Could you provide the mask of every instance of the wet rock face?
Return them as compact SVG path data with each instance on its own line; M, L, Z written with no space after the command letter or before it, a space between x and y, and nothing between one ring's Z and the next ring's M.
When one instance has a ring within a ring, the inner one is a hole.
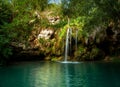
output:
M52 41L54 37L54 30L52 29L46 28L48 29L39 29L39 31L35 30L34 30L29 38L28 42L27 40L27 45L26 43L12 42L11 45L13 48L13 54L12 59L15 60L16 60L17 57L17 60L40 60L44 59L44 58L47 53L48 53L48 54L52 51L48 50L45 49L52 48L51 46L53 46L53 42ZM22 58L23 57L25 58Z
M97 44L98 48L102 49L102 50L105 54L105 56L112 55L116 55L116 52L118 56L120 48L119 40L120 42L119 34L120 32L118 27L113 26L109 26L105 29L104 33L105 31L105 36L101 37L104 39L102 40Z
M118 55L119 57L120 53L120 28L115 26L108 26L106 29L101 27L97 27L90 35L87 36L89 36L88 39L83 40L85 44L84 46L86 47L86 51L81 54L80 57L81 58L83 58L83 60L91 60L93 59L94 60L107 58L105 57L110 56L116 55L116 56ZM88 40L86 41L84 40Z

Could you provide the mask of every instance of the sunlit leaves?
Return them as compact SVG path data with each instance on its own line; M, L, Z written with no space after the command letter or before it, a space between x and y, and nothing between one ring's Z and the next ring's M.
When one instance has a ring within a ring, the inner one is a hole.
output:
M116 0L66 0L61 2L63 2L63 11L64 15L66 15L71 18L75 18L80 16L84 16L89 17L91 18L87 20L85 24L85 28L89 30L87 31L92 31L90 30L94 29L95 26L106 26L107 23L108 25L111 20L115 21L113 22L118 22L119 19L120 21L120 1Z

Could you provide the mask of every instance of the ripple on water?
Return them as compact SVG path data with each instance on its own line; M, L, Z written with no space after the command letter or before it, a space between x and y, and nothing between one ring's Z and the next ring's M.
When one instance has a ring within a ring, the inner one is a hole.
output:
M60 63L69 64L67 63L74 64L79 64L83 62L71 61L59 61Z

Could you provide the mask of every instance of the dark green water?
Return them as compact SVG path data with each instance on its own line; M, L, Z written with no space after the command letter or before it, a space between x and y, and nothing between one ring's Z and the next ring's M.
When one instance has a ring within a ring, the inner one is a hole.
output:
M92 62L71 64L67 64L52 62L23 62L25 63L21 63L8 66L4 67L0 67L0 87L120 87L120 64L118 63L96 63Z

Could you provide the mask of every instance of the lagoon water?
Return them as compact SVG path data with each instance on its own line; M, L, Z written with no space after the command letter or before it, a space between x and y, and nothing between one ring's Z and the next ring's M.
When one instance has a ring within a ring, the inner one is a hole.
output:
M0 67L0 87L120 87L120 63L110 63L96 62L70 63L49 62L42 62L36 61L38 62L26 62L16 63L8 66Z

